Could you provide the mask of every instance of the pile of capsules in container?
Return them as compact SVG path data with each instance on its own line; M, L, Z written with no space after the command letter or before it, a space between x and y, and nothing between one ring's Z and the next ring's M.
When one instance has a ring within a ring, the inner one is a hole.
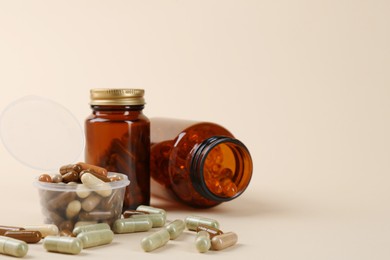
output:
M114 234L145 232L153 228L159 228L159 230L143 238L140 243L141 248L146 252L150 252L167 244L169 240L173 240L179 237L186 228L190 231L196 232L194 246L198 252L204 253L210 250L222 250L236 244L238 239L237 234L233 232L225 232L221 231L217 220L196 216L189 216L184 219L177 219L166 224L167 215L166 210L140 204L135 210L127 210L117 216L118 204L109 201L120 198L124 195L118 195L118 191L113 191L106 182L121 182L121 177L115 175L105 181L100 180L98 175L101 170L105 176L105 171L90 165L81 164L82 168L89 169L77 169L83 175L79 179L82 183L77 185L91 185L87 187L95 191L87 194L81 190L77 194L78 188L74 193L84 198L79 202L73 195L65 199L65 191L56 196L64 196L62 200L66 201L63 207L55 206L55 210L49 214L51 224L18 227L8 226L0 226L0 253L16 257L24 257L28 252L28 243L38 243L43 239L43 247L49 252L77 255L84 249L109 244L114 240ZM39 182L58 183L62 185L75 185L76 175L68 184L54 179L60 176L56 175L50 176L44 174L39 177ZM94 212L99 212L98 217L95 221L70 221L81 217L94 218ZM44 209L54 203L47 203L47 193L52 191L45 191L43 198ZM90 202L84 203L94 198L96 208L100 207L99 211L93 210ZM106 204L114 204L113 208L102 211ZM62 177L66 175L64 170Z

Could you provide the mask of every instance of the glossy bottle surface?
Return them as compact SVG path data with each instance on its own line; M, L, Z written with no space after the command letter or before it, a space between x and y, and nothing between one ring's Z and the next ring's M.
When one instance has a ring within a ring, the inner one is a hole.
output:
M144 105L139 103L132 103L131 97L120 101L116 100L114 95L112 103L109 94L106 102L94 102L93 96L91 103L92 113L85 121L86 146L85 153L85 162L106 168L109 171L122 173L127 175L130 181L130 185L126 187L123 211L127 209L133 209L142 204L149 205L150 201L150 176L149 171L150 149L150 124L149 120L143 113Z
M195 207L209 207L217 205L222 202L231 200L239 196L249 184L252 174L252 161L248 149L225 128L217 124L205 122L195 122L161 118L152 118L151 123L152 130L151 143L151 175L154 181L153 191L163 188L172 192L181 201L188 205Z

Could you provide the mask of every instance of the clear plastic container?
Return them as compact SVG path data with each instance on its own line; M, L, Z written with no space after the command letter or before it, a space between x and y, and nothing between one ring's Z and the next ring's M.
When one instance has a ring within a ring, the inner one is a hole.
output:
M102 223L106 223L111 226L115 220L121 218L124 194L126 186L130 183L126 175L111 172L107 173L109 177L116 175L120 177L120 181L106 182L104 186L96 186L89 188L83 184L73 183L49 183L40 181L36 179L33 184L38 188L44 221L47 224L53 224L57 225L60 231L66 230L71 231L78 222Z

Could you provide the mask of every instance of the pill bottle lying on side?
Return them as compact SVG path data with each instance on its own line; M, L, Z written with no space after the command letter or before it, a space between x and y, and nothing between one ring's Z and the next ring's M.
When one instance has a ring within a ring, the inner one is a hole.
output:
M165 196L170 193L189 206L202 208L211 207L236 198L242 194L250 183L253 168L252 159L246 146L238 140L226 129L218 124L206 122L198 122L164 118L151 118L151 144L150 171L152 179L152 191L153 195Z

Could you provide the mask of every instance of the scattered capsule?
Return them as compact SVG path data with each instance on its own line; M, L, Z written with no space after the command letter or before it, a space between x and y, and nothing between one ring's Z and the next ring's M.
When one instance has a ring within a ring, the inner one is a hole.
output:
M0 226L0 235L4 235L6 231L18 231L23 230L25 229L21 227L7 226Z
M215 219L206 218L195 216L188 216L185 220L186 225L187 229L191 230L196 231L197 227L202 224L203 225L207 225L218 229L219 228L219 224L218 221L214 220Z
M82 243L79 239L74 237L58 236L48 236L44 239L43 244L43 246L46 250L50 252L54 252L70 254L78 254L81 252L82 248Z
M199 231L196 236L195 242L195 246L198 251L198 252L203 253L207 252L210 248L211 247L210 234L206 231Z
M24 226L25 231L26 230L35 231L39 231L41 234L43 238L47 236L56 236L59 234L59 230L57 226L53 224L46 224L44 225L36 225Z
M147 217L148 218L152 221L153 225L152 227L154 228L157 227L161 227L165 225L165 222L166 220L164 216L160 214L147 214L143 215L134 215L130 217L133 218L143 218Z
M149 214L148 212L136 210L127 210L122 213L122 214L124 218L129 218L134 215L142 215Z
M149 218L146 217L142 218L130 218L118 219L114 222L113 227L113 231L118 234L125 233L141 232L150 230L152 228L153 224L152 220Z
M9 255L17 257L22 257L26 255L28 251L28 246L26 242L16 239L8 237L0 236L0 253L2 254Z
M165 228L166 228L170 235L170 239L173 240L177 238L178 236L182 234L185 228L185 223L184 221L180 219L177 219L167 225Z
M66 215L68 219L70 219L77 215L80 211L81 209L81 205L80 201L76 200L72 200L68 205L66 209Z
M111 243L114 237L114 233L109 229L100 229L102 230L97 230L86 232L82 232L77 235L77 239L78 237L82 242L83 248L87 248L92 247L103 245Z
M84 173L81 177L81 182L87 187L95 189L95 192L102 196L103 197L107 197L111 195L112 191L111 186L107 183L97 178L91 174L89 173Z
M143 205L141 205L137 207L136 210L139 211L147 212L153 214L160 214L164 216L166 218L167 213L166 212L164 209L157 208L149 206Z
M221 250L231 246L237 243L238 239L238 237L236 233L232 232L226 232L226 233L216 236L211 239L211 245L213 250Z
M141 246L145 252L149 252L154 250L165 245L170 239L170 237L169 233L166 229L162 229L142 239L141 244Z
M42 236L40 232L38 231L33 231L21 230L19 231L6 231L4 235L4 236L9 237L23 241L27 243L38 243L42 238Z
M219 229L209 226L205 225L199 225L196 230L196 232L203 231L207 231L209 234L211 238L217 235L223 234L223 232Z
M81 233L85 232L89 232L98 230L102 230L105 229L110 230L110 226L106 223L99 223L97 224L86 225L75 227L73 230L73 234L76 236Z
M75 223L74 228L80 227L83 226L92 225L97 224L97 221L79 221Z

